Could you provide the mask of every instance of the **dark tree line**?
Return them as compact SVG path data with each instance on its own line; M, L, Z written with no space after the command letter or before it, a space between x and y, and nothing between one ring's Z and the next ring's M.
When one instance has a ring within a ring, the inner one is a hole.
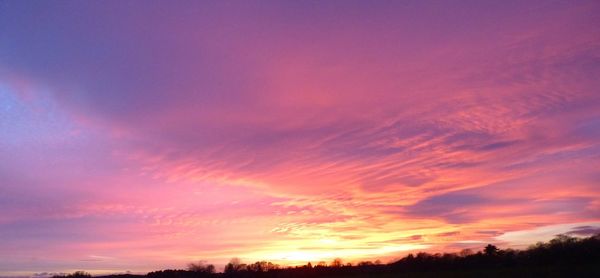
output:
M354 265L346 264L340 259L335 259L332 263L319 262L314 266L310 263L304 266L290 267L281 267L270 262L261 261L250 264L244 264L238 259L233 259L225 267L223 273L215 273L215 266L201 262L188 265L188 270L163 270L148 273L145 278L191 278L214 277L231 278L242 277L288 278L303 277L600 277L600 234L586 238L576 238L564 235L560 235L546 243L538 243L525 250L500 249L493 245L486 245L483 250L476 252L465 250L458 253L438 253L432 254L424 252L410 254L399 260L388 264L382 264L378 262L364 261ZM106 278L142 278L144 274L137 277L127 277L114 275ZM69 276L69 278L83 278L80 273Z

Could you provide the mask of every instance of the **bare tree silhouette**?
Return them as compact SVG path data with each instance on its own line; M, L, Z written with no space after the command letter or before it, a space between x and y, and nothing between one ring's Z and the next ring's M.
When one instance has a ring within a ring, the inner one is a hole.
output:
M197 262L188 264L188 270L190 271L202 273L208 273L210 274L215 273L215 266L211 264L206 264L206 262L204 261L199 261Z

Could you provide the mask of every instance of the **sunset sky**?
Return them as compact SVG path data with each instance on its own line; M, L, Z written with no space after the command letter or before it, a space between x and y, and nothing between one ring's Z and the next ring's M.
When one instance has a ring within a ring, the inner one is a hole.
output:
M519 249L561 233L584 237L600 231L600 1L588 1L36 1L0 1L0 277L83 270L93 273L139 272L184 267L191 261L205 260L220 267L234 256L248 263L263 259L285 265L332 260L338 257L350 262L381 259L384 263L412 252L450 252L468 248L478 249L488 243Z

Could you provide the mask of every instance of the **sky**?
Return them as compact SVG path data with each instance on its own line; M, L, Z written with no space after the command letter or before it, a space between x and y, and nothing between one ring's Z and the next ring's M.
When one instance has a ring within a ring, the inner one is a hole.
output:
M143 272L167 268L184 268L187 263L202 260L221 266L234 256L247 263L266 259L286 266L341 258L352 262L378 259L387 262L413 252L451 252L492 243L502 247L522 248L560 233L585 237L600 231L600 1L101 1L0 1L0 258L0 276L38 275L83 270L93 273Z

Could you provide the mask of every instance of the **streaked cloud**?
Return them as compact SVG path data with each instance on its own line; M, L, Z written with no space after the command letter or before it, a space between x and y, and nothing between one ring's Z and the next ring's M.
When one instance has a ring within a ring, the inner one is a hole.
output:
M234 256L250 261L263 259L292 264L343 257L347 260L392 259L413 250L456 250L481 246L488 242L519 247L561 233L585 235L597 230L600 207L598 186L600 163L600 82L596 76L600 69L600 6L592 0L573 3L522 2L494 3L358 2L302 3L280 2L138 3L64 2L56 3L5 2L0 9L0 205L0 269L7 274L57 272L85 269L99 273L175 268L200 259L219 264Z

